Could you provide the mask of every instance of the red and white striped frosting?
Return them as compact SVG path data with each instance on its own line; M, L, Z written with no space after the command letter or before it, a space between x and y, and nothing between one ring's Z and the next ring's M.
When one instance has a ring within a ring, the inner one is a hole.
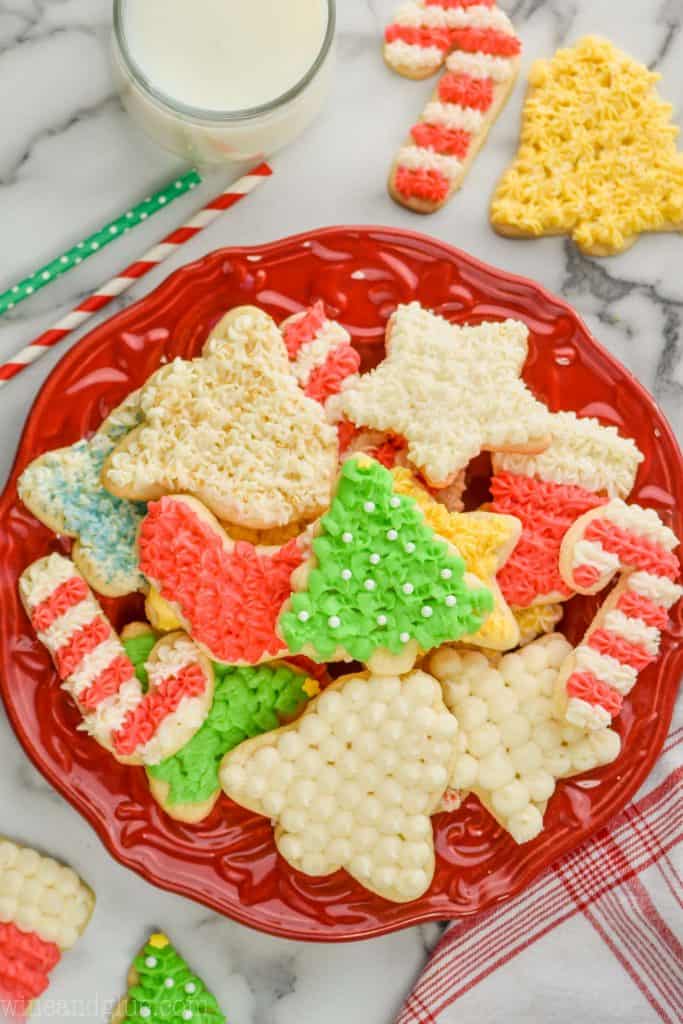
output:
M74 700L82 716L84 729L118 758L145 764L156 764L184 746L201 726L208 712L212 694L212 681L194 644L184 634L176 634L158 644L148 665L149 689L145 694L122 644L85 581L68 558L54 553L34 563L25 570L20 579L21 597L39 638L50 652L64 687Z
M592 594L606 586L618 571L623 576L616 591L609 598L573 655L572 670L564 685L567 704L566 716L571 723L590 728L604 728L620 710L624 696L630 692L642 670L657 658L662 631L666 628L669 610L683 594L683 590L676 582L679 576L679 561L674 552L679 540L654 511L615 499L595 512L588 512L564 540L561 561L571 565L571 577L566 581L579 593Z
M436 97L429 102L420 121L411 128L411 142L399 151L396 163L395 189L405 199L422 199L437 204L445 201L463 172L463 164L478 137L486 130L488 115L494 101L495 87L513 76L521 45L507 16L492 3L455 3L450 0L415 0L402 6L386 33L386 58L392 66L407 73L420 73L427 68L435 70L445 62L448 69L439 84Z
M292 316L282 323L281 328L293 371L301 387L307 396L321 403L325 408L331 422L336 422L340 417L332 401L355 376L360 368L360 354L352 347L350 335L338 322L328 319L323 302L319 300L310 308Z

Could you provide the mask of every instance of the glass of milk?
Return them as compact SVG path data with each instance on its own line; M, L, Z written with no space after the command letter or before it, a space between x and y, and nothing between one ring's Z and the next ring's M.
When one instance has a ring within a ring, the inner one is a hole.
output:
M334 54L335 0L114 0L114 67L123 101L133 118L162 146L189 159L192 163L207 164L254 159L271 154L301 133L321 109L329 86Z

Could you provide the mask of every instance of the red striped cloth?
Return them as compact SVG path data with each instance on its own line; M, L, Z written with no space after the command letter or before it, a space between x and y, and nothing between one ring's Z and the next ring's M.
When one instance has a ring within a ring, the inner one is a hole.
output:
M457 922L447 929L394 1024L499 1024L568 1024L577 1020L645 1024L656 1021L678 1024L683 1020L683 948L675 933L683 930L683 765L683 726L671 732L659 762L636 801L588 843L560 861L519 896L469 921Z

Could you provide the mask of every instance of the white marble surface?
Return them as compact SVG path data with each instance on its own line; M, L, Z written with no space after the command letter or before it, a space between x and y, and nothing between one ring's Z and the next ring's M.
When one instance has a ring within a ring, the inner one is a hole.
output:
M529 243L504 240L489 230L486 213L491 188L515 149L523 90L520 84L462 192L442 213L425 222L396 207L385 194L384 181L390 154L431 87L398 80L385 69L379 51L381 32L394 0L339 0L339 60L334 91L324 115L302 140L274 160L276 175L251 202L244 202L118 303L119 307L144 294L174 267L221 245L255 243L329 223L381 223L425 230L506 269L535 278L573 303L599 338L656 394L676 428L683 426L683 277L680 272L683 243L679 235L644 238L624 256L604 261L586 260L561 238ZM85 941L60 965L50 989L52 1015L68 1020L105 1021L107 1005L120 994L130 959L152 925L166 928L204 973L234 1024L389 1024L423 961L437 928L414 929L367 944L311 947L260 936L176 897L156 891L111 861L88 826L54 793L28 763L1 715L0 830L69 860L98 891L97 911ZM6 287L166 179L178 165L139 136L123 114L112 88L107 55L111 0L0 0L0 94L5 124L0 140L0 287ZM525 41L525 64L590 30L604 33L663 74L662 92L673 104L679 121L683 115L683 0L508 0L502 4L512 15ZM0 321L0 358L6 358L179 221L182 209L175 206ZM45 376L66 349L63 345L0 392L0 478L8 472L22 423ZM221 175L203 186L207 197L227 178Z

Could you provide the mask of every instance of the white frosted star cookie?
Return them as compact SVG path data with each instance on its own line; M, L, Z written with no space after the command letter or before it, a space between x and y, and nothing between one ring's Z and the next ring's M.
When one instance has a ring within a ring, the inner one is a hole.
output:
M481 450L542 451L550 442L549 414L544 405L535 399L520 376L528 353L528 331L525 325L515 320L471 326L455 325L414 303L398 307L387 329L387 354L385 360L342 394L342 407L346 416L355 424L405 436L410 459L433 487L446 486Z

